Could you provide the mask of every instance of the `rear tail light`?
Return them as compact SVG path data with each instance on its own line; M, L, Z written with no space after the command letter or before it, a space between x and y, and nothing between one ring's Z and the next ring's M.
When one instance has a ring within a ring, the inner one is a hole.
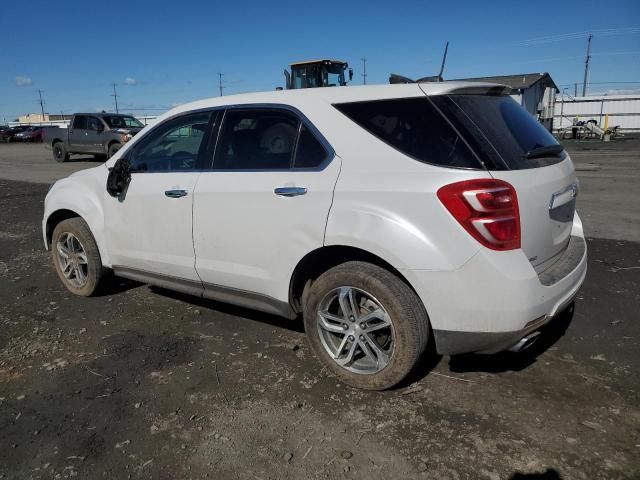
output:
M508 183L500 180L488 179L477 179L458 182L444 186L438 190L437 195L444 206L469 234L486 247L495 250L506 250L517 249L521 247L521 239L519 209L515 189Z

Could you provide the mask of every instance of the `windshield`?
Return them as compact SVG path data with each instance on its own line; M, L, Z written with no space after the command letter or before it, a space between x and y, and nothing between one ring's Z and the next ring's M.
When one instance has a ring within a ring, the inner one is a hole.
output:
M469 95L431 96L434 103L442 110L445 115L472 145L474 149L482 158L489 169L508 169L515 170L542 167L558 163L567 157L563 149L559 152L557 148L544 148L560 145L550 132L530 114L509 96Z
M324 69L324 85L329 86L339 86L345 84L343 74L344 70L344 66L341 64L325 64Z
M103 118L104 120L110 128L141 128L145 126L135 118L131 116L104 116Z

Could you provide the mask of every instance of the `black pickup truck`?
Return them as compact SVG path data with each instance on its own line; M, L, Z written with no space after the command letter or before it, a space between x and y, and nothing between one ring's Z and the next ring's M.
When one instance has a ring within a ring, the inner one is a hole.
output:
M145 126L131 115L100 113L77 113L72 116L69 128L58 128L52 127L45 130L43 140L46 148L52 149L54 159L58 162L64 162L68 160L71 154L89 154L103 158L109 158Z

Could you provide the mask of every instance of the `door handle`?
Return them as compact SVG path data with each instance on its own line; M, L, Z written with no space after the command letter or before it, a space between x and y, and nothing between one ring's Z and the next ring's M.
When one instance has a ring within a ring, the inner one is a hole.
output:
M187 191L185 190L177 189L175 190L168 190L164 192L165 196L169 197L170 198L178 198L183 197L187 195Z
M279 196L287 197L291 197L303 195L307 193L307 187L279 187L274 189L274 193Z

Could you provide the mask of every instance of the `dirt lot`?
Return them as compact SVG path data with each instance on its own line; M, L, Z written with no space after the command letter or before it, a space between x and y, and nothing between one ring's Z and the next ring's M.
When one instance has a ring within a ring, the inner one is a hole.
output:
M346 388L318 366L306 343L300 323L115 279L104 296L86 299L70 296L57 279L41 242L40 223L46 185L15 180L47 182L93 163L54 164L38 145L0 145L0 178L0 203L0 478L134 478L297 479L301 478L516 479L595 479L640 478L640 242L640 194L637 187L640 140L609 144L569 144L583 182L579 208L589 235L589 274L573 310L559 317L535 351L525 355L468 356L425 359L423 367L404 387L380 394Z

